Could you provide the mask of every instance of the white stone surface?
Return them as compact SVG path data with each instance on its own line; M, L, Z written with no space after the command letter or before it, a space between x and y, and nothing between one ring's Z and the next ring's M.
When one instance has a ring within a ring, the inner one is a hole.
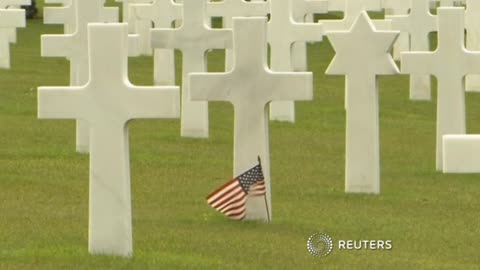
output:
M467 48L470 50L480 51L480 0L467 0L466 5L465 23L466 27L467 37ZM466 78L466 91L480 91L480 75L468 75Z
M328 0L294 0L292 4L293 4L293 21L300 23L312 23L314 20L314 14L323 14L328 13ZM307 46L307 42L297 42L292 45L292 71L307 71L308 63Z
M321 20L324 26L325 32L327 33L331 31L345 31L351 28L354 22L363 11L382 11L382 4L381 0L330 0L329 4L335 9L341 9L344 13L343 19L339 20ZM330 6L328 10L331 10Z
M291 0L287 1L271 1L271 16L269 21L267 34L270 47L270 66L273 71L282 72L288 72L293 71L292 58L292 44L297 42L316 41L322 41L324 32L322 24L306 23L298 23L293 20L292 7L293 2ZM295 122L295 110L294 101L286 101L278 101L270 103L270 119L273 120ZM291 91L295 91L294 87Z
M349 31L328 32L327 36L336 52L335 57L327 70L327 74L334 75L346 75L347 102L346 153L346 192L353 193L380 193L380 171L379 118L378 75L397 74L399 71L390 53L392 47L399 33L391 31L378 31L364 10Z
M128 136L127 121L137 118L175 118L179 116L179 98L178 87L137 87L128 82L128 40L128 28L126 24L91 24L88 28L89 47L90 77L87 84L83 86L59 87L40 87L38 93L38 117L42 119L82 119L89 122L91 136L89 222L89 251L93 254L110 254L122 256L131 256L133 251L132 243L130 175Z
M43 18L44 24L64 24L64 33L69 34L74 32L76 28L75 21L74 7L72 3L73 0L45 0L45 4L59 4L63 6L57 7L43 7Z
M480 52L474 52L470 51L465 48L464 21L464 8L447 7L438 9L439 22L438 41L438 47L436 51L432 52L428 51L424 52L408 52L402 53L402 72L413 74L430 74L436 76L438 82L437 99L437 124L436 147L436 169L441 171L443 158L442 141L443 135L452 134L465 134L466 130L465 93L464 77L468 74L480 72Z
M443 173L480 173L480 135L445 135L443 138L443 147L444 151L443 160Z
M192 100L229 101L234 105L234 176L238 175L257 163L257 156L261 156L267 190L268 212L263 198L250 198L247 202L247 215L245 219L271 221L271 192L269 146L268 123L268 103L275 100L309 100L313 98L312 74L304 72L274 72L268 68L267 61L266 18L245 18L239 19L235 18L233 22L234 36L234 66L232 70L226 73L190 73L191 95Z
M149 56L153 54L153 50L151 46L150 34L151 24L149 20L139 18L133 15L136 15L131 12L131 4L149 4L153 2L153 0L116 0L116 2L122 2L123 22L128 22L129 26L129 30L130 34L134 34L138 35L138 45L140 50L140 54Z
M270 2L260 1L252 1L248 2L244 0L225 0L218 2L214 2L210 1L207 5L207 15L210 17L219 17L223 18L223 28L231 29L233 17L240 17L263 16L267 16L270 10ZM233 51L230 49L226 49L226 70L230 70L233 66Z
M181 136L188 137L206 138L209 134L208 103L205 101L193 101L189 100L189 87L187 75L192 72L201 72L206 71L206 52L212 49L220 49L231 48L232 40L232 31L227 29L213 29L208 26L206 22L206 0L183 0L183 24L178 28L172 29L168 28L164 29L155 29L151 30L152 47L156 48L177 49L182 51L183 66L182 71L183 82L182 83L182 106L181 129Z
M60 4L63 6L57 7L44 7L43 9L44 15L43 19L45 24L64 24L64 34L70 34L75 32L77 26L76 23L76 12L74 3L78 0L45 0L45 3L50 4ZM106 22L119 22L119 17L118 8L114 7L104 7L101 11L101 21ZM105 0L101 0L101 5L105 5Z
M331 12L344 12L346 8L346 1L348 0L328 0L328 11Z
M150 4L132 4L130 12L134 14L135 17L152 22L155 29L156 28L172 28L174 22L182 19L182 5L177 3L172 0L156 0ZM154 85L175 85L175 54L173 49L162 49L158 48L154 50Z
M364 11L382 11L382 4L381 0L331 0L329 3L332 8L339 9L343 10L343 18L340 20L319 20L324 26L325 32L327 33L331 31L347 31L351 28L353 24L360 14ZM382 20L371 20L375 25L377 29L386 30L391 28L390 21ZM348 107L347 103L349 99L348 96L348 90L345 94L345 109L349 108Z
M25 11L22 9L14 9L12 8L8 9L0 8L0 68L4 68L6 69L10 68L10 43L15 41L16 37L14 34L12 37L12 31L16 31L17 27L26 27L25 15ZM8 2L5 2L4 5L8 4ZM14 2L18 4L18 1Z
M431 14L429 6L431 0L411 0L411 9L408 15L387 16L392 22L392 29L399 30L399 31L409 33L410 37L410 51L430 51L429 33L436 32L438 28L437 23L437 16ZM430 76L426 75L419 75L415 74L410 76L410 99L415 100L431 100L431 83Z
M385 15L408 15L410 8L410 4L411 4L409 0L383 0L382 4L385 11ZM401 32L399 37L394 45L393 54L395 60L400 60L400 53L404 51L410 51L410 43L409 34L406 32Z
M0 9L20 9L22 4L23 5L29 5L31 4L31 0L0 0ZM16 27L12 27L14 28L3 29L5 28L0 28L0 32L6 31L8 36L8 39L10 43L16 43L16 31L17 31Z
M88 80L89 72L87 37L87 24L97 22L106 22L110 20L116 20L118 17L112 15L114 10L119 10L104 7L104 0L86 1L71 0L73 4L64 8L60 7L55 8L51 7L46 15L51 16L48 21L52 23L65 23L75 27L74 32L61 35L42 35L41 50L42 57L67 57L70 61L70 83L73 87L85 84ZM76 136L76 148L79 153L88 153L89 149L89 134L87 124L83 121L77 121Z
M456 5L460 1L452 0L440 0L440 5L443 7L452 7Z

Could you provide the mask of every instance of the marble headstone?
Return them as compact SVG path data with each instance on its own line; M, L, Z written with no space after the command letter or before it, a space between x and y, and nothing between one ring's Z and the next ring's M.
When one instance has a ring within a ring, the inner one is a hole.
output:
M115 0L122 3L122 12L123 10L122 21L127 22L129 26L129 33L138 35L138 46L140 54L145 55L152 55L153 51L151 45L150 37L151 21L136 17L134 13L131 13L131 4L145 4L152 3L154 0Z
M161 28L151 29L151 36L153 48L178 49L182 52L182 103L181 126L181 136L188 137L205 138L209 136L209 128L208 105L207 101L192 101L188 98L190 93L187 75L192 72L202 72L206 71L206 52L212 49L222 49L231 48L232 36L232 31L227 29L213 29L207 25L206 6L206 0L183 0L183 18L182 25L178 28L173 29L169 28L159 29Z
M334 75L346 75L347 104L346 153L346 192L353 193L380 193L380 165L379 118L378 75L387 75L400 73L390 53L392 47L399 33L391 31L377 31L366 11L362 11L350 30L346 31L330 32L327 35L336 53L334 58L327 70L327 74Z
M91 141L90 156L89 239L89 251L93 254L109 254L121 256L131 256L133 251L132 242L132 227L129 154L127 122L132 119L141 118L177 118L179 114L179 96L178 87L137 87L128 82L128 24L92 24L88 25L90 77L86 84L82 86L58 87L40 87L38 91L38 118L43 119L82 119L88 122Z
M480 0L467 0L466 5L465 23L467 35L467 49L471 50L480 51ZM480 75L468 75L466 78L466 91L480 91Z
M250 1L248 2L244 0L222 0L224 1L216 2L210 1L207 5L207 15L210 17L221 17L223 20L223 28L232 29L233 17L268 16L270 9L270 2L260 1ZM233 66L233 50L226 48L226 70L230 70Z
M246 220L262 220L267 221L271 220L271 192L270 169L268 123L268 104L275 100L309 100L313 98L312 74L303 72L276 72L269 69L267 63L268 59L266 34L267 30L267 18L235 18L233 22L234 44L234 65L232 70L226 73L193 73L189 75L191 88L191 96L192 100L228 101L232 103L234 108L234 176L239 175L248 169L257 162L257 156L261 157L267 192L267 199L268 209L263 198L249 198L246 205L247 209Z
M480 52L473 52L466 49L465 46L464 22L465 22L464 8L447 7L438 9L439 22L438 37L438 48L435 52L423 51L406 52L402 53L402 72L419 75L423 74L427 74L436 76L438 82L437 99L437 121L436 144L436 169L442 171L443 157L442 136L450 134L465 134L466 130L465 92L464 77L469 74L480 73Z
M156 0L152 3L148 4L132 4L130 12L136 17L142 20L150 21L153 25L153 28L172 28L174 23L174 22L182 20L182 5L177 3L172 0ZM154 51L154 85L175 85L175 53L173 49L155 48Z
M23 9L15 9L11 8L7 9L3 8L0 8L0 68L10 68L10 50L9 46L11 42L15 41L15 37L12 33L12 29L15 29L19 27L26 27L25 12ZM19 0L14 3L19 3ZM12 0L9 1L12 2Z
M411 0L411 9L409 15L397 15L387 16L387 18L391 20L392 29L407 33L410 35L410 51L430 51L429 33L436 32L438 28L437 23L437 16L431 14L429 6L431 0ZM415 100L431 100L431 81L429 75L421 75L415 74L410 76L410 99Z
M270 67L273 71L280 72L288 72L293 71L292 60L292 45L297 42L316 41L322 41L324 33L322 24L312 23L298 23L293 20L292 8L293 1L271 1L271 16L269 21L267 34L270 47ZM295 122L295 110L294 101L286 101L278 101L270 103L270 119L273 120ZM296 91L294 87L291 91Z
M115 21L118 17L114 15L114 9L118 14L118 9L108 8L104 7L104 0L95 0L89 1L71 0L72 4L65 9L60 8L50 8L49 16L60 15L55 22L69 24L75 27L74 32L61 35L42 35L41 50L42 57L65 57L70 60L70 84L73 86L79 86L84 84L88 81L89 71L87 37L87 23L106 22ZM79 153L88 153L89 149L89 131L87 123L78 119L76 131L76 148ZM135 41L134 37L131 37L130 55L136 55L138 50L132 45Z

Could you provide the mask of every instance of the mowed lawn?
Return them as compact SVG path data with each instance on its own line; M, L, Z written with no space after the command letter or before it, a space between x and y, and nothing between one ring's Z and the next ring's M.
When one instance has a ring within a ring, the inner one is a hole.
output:
M408 76L384 76L380 80L382 195L349 195L344 193L345 118L343 77L326 77L324 72L334 53L327 40L321 44L309 45L309 69L315 73L315 101L297 103L297 120L295 124L271 123L270 130L273 212L273 222L269 224L254 222L233 222L218 214L206 204L205 196L232 177L233 109L228 103L210 103L211 135L209 139L185 139L179 137L179 120L135 120L130 123L131 173L133 198L134 258L128 259L105 256L89 256L88 251L88 156L75 153L74 140L74 121L38 120L36 116L37 86L67 85L68 81L68 62L63 58L40 58L40 35L44 33L61 33L62 27L43 26L41 19L28 21L28 27L18 31L18 43L12 47L12 70L0 70L0 269L293 269L480 269L480 175L445 175L435 171L435 149L436 103L408 101ZM392 251L340 251L336 249L326 258L312 257L307 251L305 242L315 232L325 232L335 240L393 240ZM133 84L152 85L152 58L141 57L130 60L130 77ZM467 98L468 106L468 129L470 133L480 133L480 94L468 93ZM223 53L214 51L209 58L210 70L219 71L223 66Z

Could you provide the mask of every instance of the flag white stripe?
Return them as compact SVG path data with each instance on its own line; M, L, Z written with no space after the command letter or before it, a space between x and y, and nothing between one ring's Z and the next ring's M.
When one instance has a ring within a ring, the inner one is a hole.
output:
M221 207L221 205L223 205L227 202L233 200L230 197L236 194L238 194L232 198L238 197L238 195L245 194L240 186L238 187L237 187L233 190L227 193L225 193L224 197L213 203L211 203L212 207L217 208Z
M231 188L235 186L235 185L239 186L239 182L237 181L235 181L233 182L229 185L224 188L216 194L210 198L209 197L208 202L214 201L223 194Z

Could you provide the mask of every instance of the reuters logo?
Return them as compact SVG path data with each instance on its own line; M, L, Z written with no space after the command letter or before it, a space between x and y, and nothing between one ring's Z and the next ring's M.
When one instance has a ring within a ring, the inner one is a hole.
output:
M307 249L309 253L313 256L320 257L325 257L329 255L333 250L334 246L333 241L331 237L325 234L321 233L316 233L309 237L307 243Z

